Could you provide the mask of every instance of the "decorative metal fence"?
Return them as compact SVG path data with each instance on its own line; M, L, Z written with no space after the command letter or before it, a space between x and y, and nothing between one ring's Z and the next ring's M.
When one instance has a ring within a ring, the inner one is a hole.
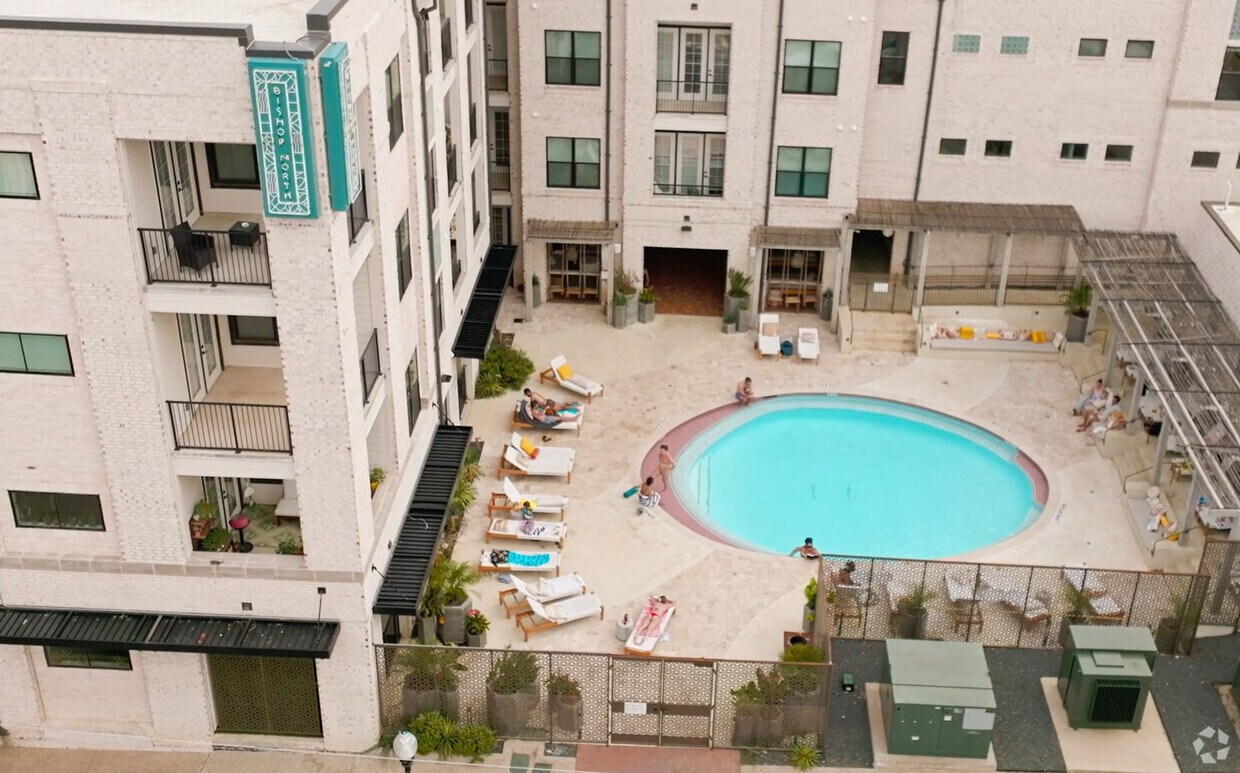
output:
M1200 623L1235 628L1240 625L1240 542L1221 540L1209 540L1205 544L1198 571L1209 578Z
M1190 653L1211 578L1201 574L1174 573L856 557L832 555L823 559L818 584L834 597L830 634L835 638L881 640L895 637L974 642L993 647L1058 648L1062 623L1148 627L1157 634L1168 652ZM1170 619L1176 621L1159 632L1160 623Z
M377 647L381 718L385 730L392 731L423 711L437 710L460 722L487 724L501 737L554 742L741 748L782 746L789 737L808 737L821 746L827 715L827 699L831 670L829 663L784 664L771 662L618 656L610 654L384 645Z
M911 312L914 303L916 290L916 277L898 274L851 274L849 282L848 306L855 311Z

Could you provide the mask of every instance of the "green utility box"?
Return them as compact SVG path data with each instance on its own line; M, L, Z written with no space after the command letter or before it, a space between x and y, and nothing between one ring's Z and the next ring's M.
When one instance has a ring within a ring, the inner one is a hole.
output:
M984 759L988 757L993 733L996 705L984 651L978 643L887 640L883 659L880 698L888 751L893 754L919 755Z
M1157 658L1157 648L1150 632L1147 628L1071 625L1069 630L1058 678L1058 688L1071 728L1105 728L1139 729L1152 684L1152 672Z

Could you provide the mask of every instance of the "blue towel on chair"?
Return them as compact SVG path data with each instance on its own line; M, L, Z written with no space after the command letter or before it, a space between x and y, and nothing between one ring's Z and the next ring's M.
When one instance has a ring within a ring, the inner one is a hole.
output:
M544 553L540 554L528 554L509 551L508 560L509 565L514 566L536 567L541 566L549 562L550 558L549 554Z

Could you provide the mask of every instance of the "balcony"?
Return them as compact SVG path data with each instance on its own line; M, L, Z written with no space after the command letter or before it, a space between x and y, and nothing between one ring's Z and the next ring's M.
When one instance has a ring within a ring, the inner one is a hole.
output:
M489 171L491 184L491 189L495 191L511 191L511 169L510 165L506 163L502 164L494 162L491 162Z
M657 80L656 85L656 112L703 114L726 114L727 108L729 85L727 81L695 81Z
M359 360L360 372L363 390L363 404L369 404L376 385L382 373L377 334L377 330L373 330L366 346Z
M500 91L504 92L508 91L508 63L506 59L487 59L486 64L487 88L492 91Z
M183 224L170 228L137 228L141 243L147 283L188 283L192 284L270 286L271 281L266 238L254 216L213 214L199 218L193 227ZM225 221L234 224L213 229L207 226Z
M661 183L656 183L654 187L654 194L659 195L692 196L697 197L722 197L723 193L722 184L694 185L677 185Z
M231 367L224 369L202 401L167 400L176 449L291 454L292 448L287 406L277 403L283 401L283 372L275 368Z

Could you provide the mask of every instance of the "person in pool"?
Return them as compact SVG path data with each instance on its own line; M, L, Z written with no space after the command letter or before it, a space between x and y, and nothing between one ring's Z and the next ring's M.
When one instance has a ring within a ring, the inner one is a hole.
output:
M792 550L789 555L799 555L803 558L809 560L815 560L821 557L820 552L814 547L812 538L807 537L803 545L797 547Z

